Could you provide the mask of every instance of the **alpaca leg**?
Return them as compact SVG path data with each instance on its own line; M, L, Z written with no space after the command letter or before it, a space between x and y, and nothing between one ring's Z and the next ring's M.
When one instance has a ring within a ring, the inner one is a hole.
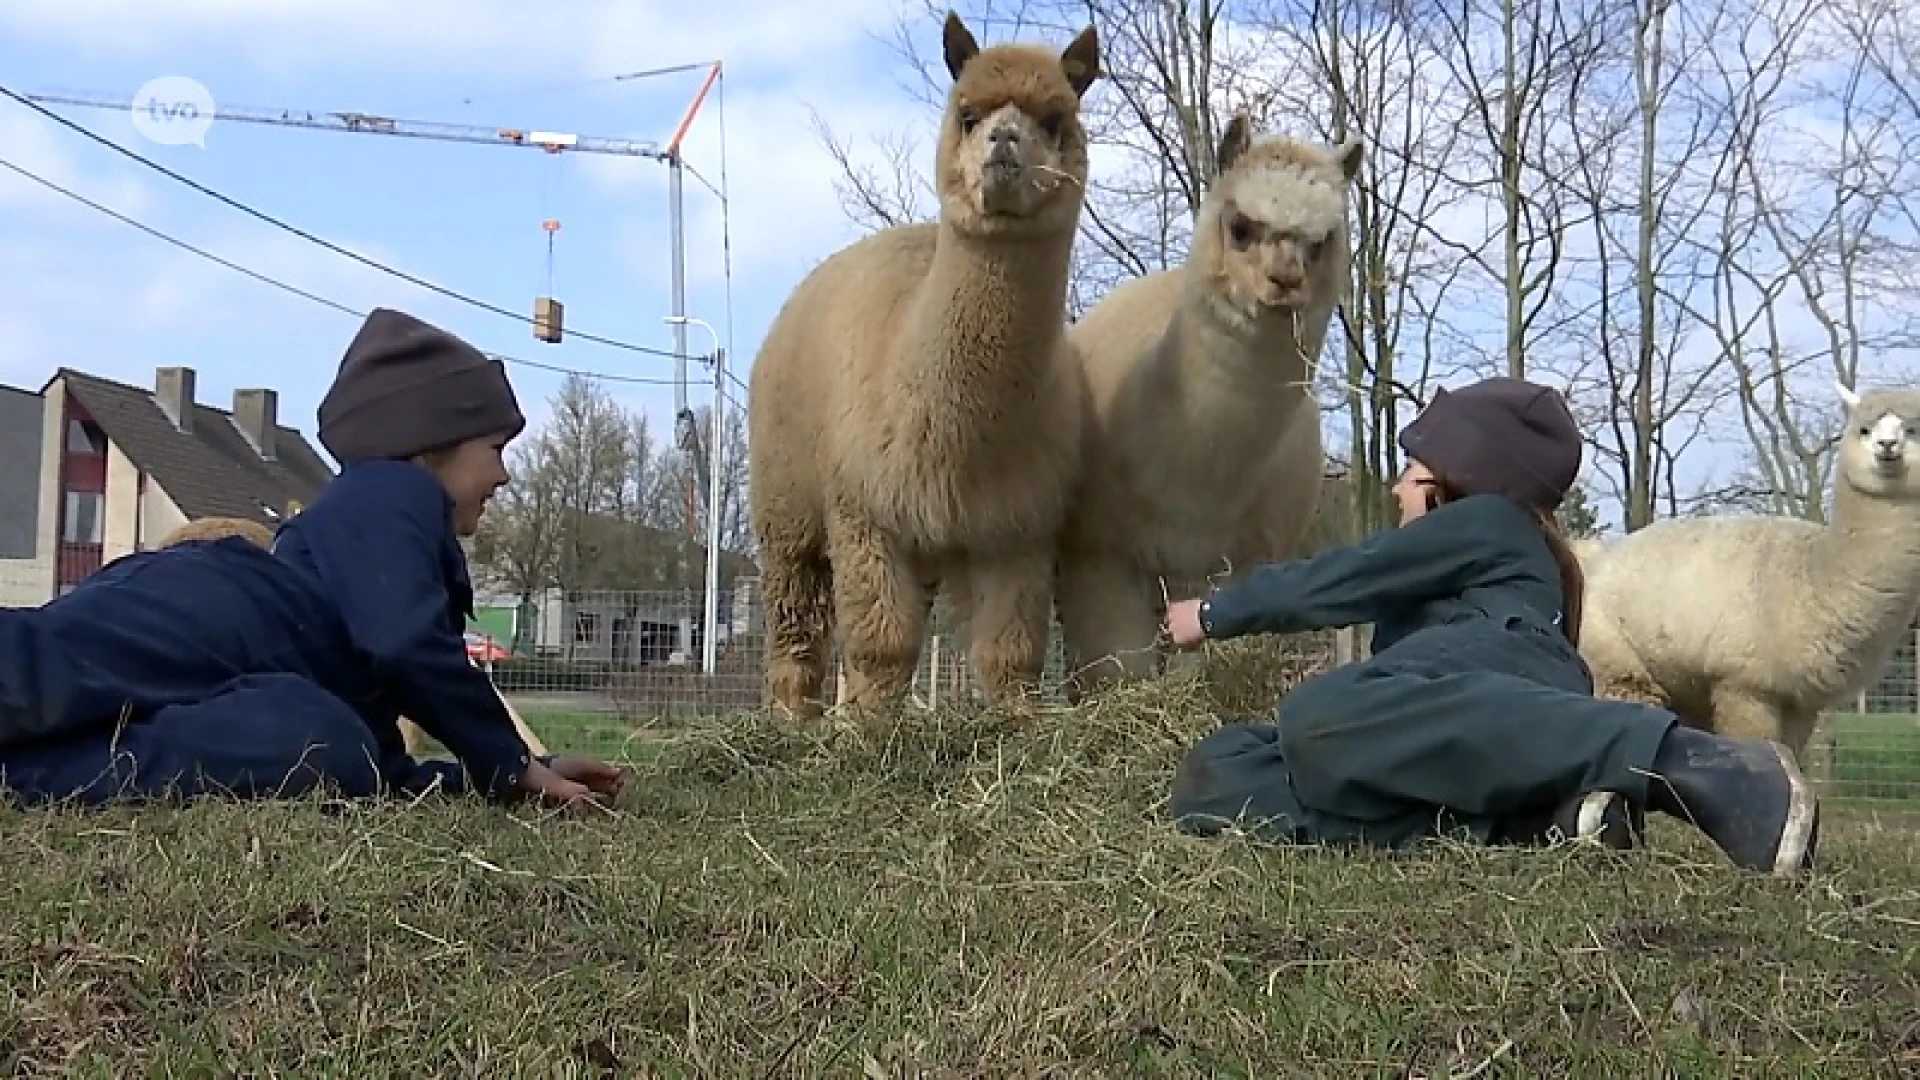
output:
M827 654L833 622L833 577L822 539L812 542L762 544L762 584L769 641L766 682L768 700L776 707L801 720L816 717L823 711L822 690L827 671Z
M1052 551L1038 550L969 563L962 583L968 596L969 661L989 702L1017 707L1027 703L1036 692L1045 666L1053 603L1054 569Z
M1777 705L1762 697L1740 689L1723 686L1715 689L1712 695L1712 731L1720 735L1741 738L1761 738L1779 741L1783 739L1783 717Z
M844 627L843 656L847 679L847 702L856 709L898 706L910 689L933 598L907 557L868 522L841 515L833 523L831 552L836 616Z
M1776 737L1791 750L1798 759L1804 757L1818 723L1819 715L1817 710L1798 708L1782 708L1781 713L1780 735Z
M1059 576L1059 607L1067 667L1069 700L1077 704L1104 686L1123 679L1150 677L1160 669L1157 641L1160 625L1160 603L1149 577L1132 569L1123 560L1082 556L1065 560Z

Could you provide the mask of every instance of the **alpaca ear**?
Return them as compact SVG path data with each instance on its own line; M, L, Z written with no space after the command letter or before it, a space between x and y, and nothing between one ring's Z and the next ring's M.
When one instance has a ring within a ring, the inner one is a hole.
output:
M1252 138L1250 121L1247 115L1243 112L1235 115L1230 122L1216 149L1216 173L1226 173L1242 154L1251 146Z
M1359 136L1351 136L1337 147L1336 155L1344 180L1351 182L1357 174L1362 164L1364 145Z
M1101 75L1099 42L1096 28L1089 25L1061 52L1060 63L1064 74L1077 96L1083 96L1087 90Z
M966 64L981 51L977 41L956 12L949 11L944 25L943 36L944 57L950 76L957 81Z
M1851 410L1858 407L1860 399L1856 392L1848 387L1842 382L1836 379L1835 387L1841 400L1847 409Z

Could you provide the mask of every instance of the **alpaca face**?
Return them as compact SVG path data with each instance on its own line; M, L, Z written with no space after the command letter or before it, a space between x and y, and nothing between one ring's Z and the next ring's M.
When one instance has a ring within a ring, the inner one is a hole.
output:
M1245 117L1235 117L1216 154L1221 171L1209 195L1195 243L1195 256L1208 268L1229 307L1246 319L1259 321L1273 313L1301 312L1334 302L1345 293L1349 262L1346 189L1359 166L1362 145L1353 139L1335 148L1322 148L1282 138L1255 144Z
M1857 395L1841 386L1841 394L1849 409L1839 451L1839 466L1849 485L1865 493L1883 498L1920 499L1920 424L1920 390L1873 390Z
M1080 98L1100 74L1096 34L1090 27L1058 56L1035 46L1001 45L982 51L958 17L950 15L945 26L945 56L954 82L942 128L936 168L943 211L949 223L962 230L979 233L1054 231L1076 225L1088 169L1086 135L1080 120Z

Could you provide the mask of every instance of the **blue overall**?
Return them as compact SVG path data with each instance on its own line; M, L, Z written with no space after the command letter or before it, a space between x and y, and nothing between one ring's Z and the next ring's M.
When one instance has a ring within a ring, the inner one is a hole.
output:
M239 537L197 542L118 558L67 594L37 608L0 609L0 787L25 804L70 800L89 806L116 800L227 793L241 797L297 796L324 784L349 797L440 789L508 798L532 758L485 674L468 663L461 634L473 599L466 561L452 525L452 502L433 474L408 462L350 463L303 514L282 525L272 554ZM452 750L461 764L416 761L406 754L397 721L403 713Z
M1210 595L1201 615L1211 639L1375 623L1372 655L1307 679L1279 701L1273 721L1227 723L1190 747L1174 780L1170 811L1182 828L1207 833L1234 821L1266 841L1400 847L1443 833L1464 831L1485 843L1518 838L1547 820L1563 803L1589 791L1614 791L1636 806L1645 805L1651 762L1676 717L1655 707L1594 698L1590 671L1559 628L1563 596L1556 564L1542 532L1523 508L1501 496L1482 495L1451 502L1402 526L1307 559L1261 567Z

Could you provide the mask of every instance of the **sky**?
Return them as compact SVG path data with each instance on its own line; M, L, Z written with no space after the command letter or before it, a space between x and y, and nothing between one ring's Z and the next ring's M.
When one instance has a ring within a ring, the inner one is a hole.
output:
M821 0L805 6L734 0L670 9L663 0L551 0L537 18L522 0L86 0L0 0L0 87L18 93L76 93L130 102L155 79L192 80L217 107L318 113L357 111L419 124L551 131L666 144L717 60L725 72L695 114L684 145L686 314L714 328L688 327L689 353L728 347L735 409L760 337L792 288L818 261L860 235L838 204L835 167L812 125L816 113L858 154L878 164L880 136L903 132L927 155L929 112L902 87L911 77L887 43L903 0ZM509 366L532 425L539 426L564 375L529 364L607 374L616 400L648 414L657 439L670 438L674 400L668 168L654 159L215 121L196 146L191 122L50 103L43 107L111 143L326 242L512 315L461 302L253 217L0 95L0 160L257 273L359 312L378 305L402 308L519 362ZM62 365L149 387L159 366L192 366L201 402L226 407L235 389L264 386L280 391L281 421L313 435L315 409L360 318L206 260L0 167L0 382L37 389ZM540 343L526 320L545 294L564 304L567 341ZM708 370L691 363L691 406L712 400ZM920 55L938 57L937 20L918 29ZM1008 26L974 24L983 45L1003 39ZM1699 466L1722 472L1734 459L1704 451Z
M728 0L672 10L661 0L553 0L539 17L521 0L276 0L5 0L0 14L0 86L20 94L75 92L131 102L155 78L193 79L219 108L371 113L403 121L549 131L666 144L717 60L723 73L695 116L683 147L686 314L711 326L742 383L756 343L790 289L817 261L859 235L838 207L834 167L814 133L810 109L861 147L876 133L924 120L922 108L897 89L898 63L883 44L897 0L821 0L801 7ZM668 168L659 160L214 121L200 145L178 145L194 129L175 106L137 126L130 110L44 104L57 115L253 210L408 275L514 313L512 318L446 297L247 215L17 102L0 96L0 158L176 239L351 309L398 307L451 330L485 350L540 364L669 383L674 375ZM224 268L0 167L0 382L37 390L62 365L148 387L158 366L194 367L200 402L227 408L234 390L265 385L279 391L281 421L313 435L315 409L360 319ZM565 305L565 328L670 354L666 356L577 339L543 344L525 320L543 294ZM671 430L673 386L607 383L624 405L647 410L660 437ZM510 363L523 408L537 427L564 375ZM690 364L692 406L711 401L709 369ZM704 357L716 339L690 325L686 349ZM685 65L694 69L642 79L617 76Z

